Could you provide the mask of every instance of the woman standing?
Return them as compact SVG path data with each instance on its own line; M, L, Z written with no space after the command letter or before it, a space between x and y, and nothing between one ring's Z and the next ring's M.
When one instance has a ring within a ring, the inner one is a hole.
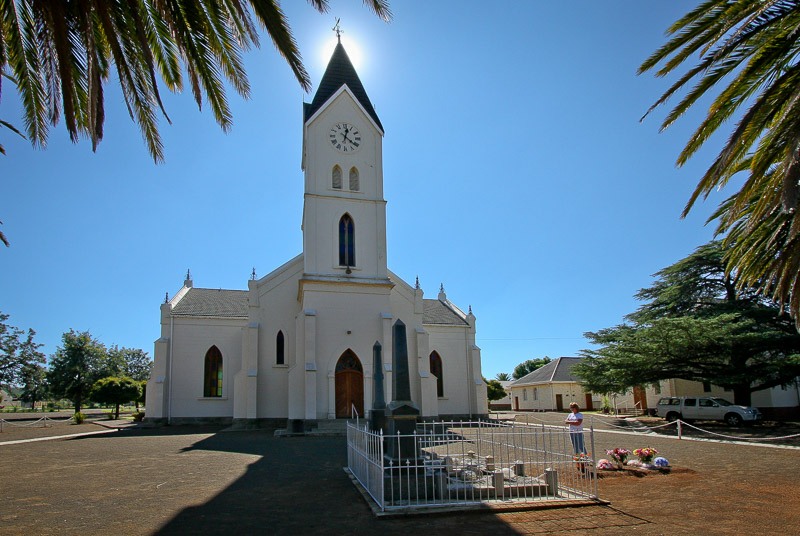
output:
M585 447L583 433L583 415L580 413L578 404L574 402L569 405L571 413L564 422L569 426L570 437L573 447L575 455L587 454Z

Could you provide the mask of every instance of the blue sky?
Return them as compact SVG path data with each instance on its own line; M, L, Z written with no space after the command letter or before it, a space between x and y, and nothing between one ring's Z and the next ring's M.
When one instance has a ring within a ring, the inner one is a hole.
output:
M588 345L582 333L614 325L638 306L632 294L652 281L651 274L681 258L713 236L705 218L728 192L719 192L682 221L678 216L722 139L714 139L686 167L675 168L675 159L703 110L694 110L664 134L658 132L663 109L642 123L638 120L669 83L650 74L636 76L637 66L663 42L666 28L696 3L684 1L659 2L638 0L572 3L569 9L557 2L435 2L393 1L394 22L382 23L357 1L333 0L330 14L320 15L303 2L285 2L285 8L314 84L319 83L335 38L330 29L340 16L344 43L385 128L384 167L389 267L411 284L418 275L427 297L434 299L442 282L451 301L475 312L485 377L509 371L525 359L574 355ZM165 96L173 126L161 121L167 163L155 166L113 83L107 86L105 138L94 154L88 141L72 145L62 124L52 130L47 150L37 150L3 130L0 134L8 155L0 158L0 219L12 247L0 249L0 308L15 326L35 329L47 355L55 351L65 330L88 330L105 344L142 348L151 354L159 332L159 304L179 289L189 268L197 287L244 289L253 266L260 278L301 251L302 173L300 167L303 100L311 102L267 40L245 59L253 90L249 101L230 93L235 125L227 135L218 128L208 110L199 113L189 93ZM18 101L6 82L0 110L1 118L20 124Z

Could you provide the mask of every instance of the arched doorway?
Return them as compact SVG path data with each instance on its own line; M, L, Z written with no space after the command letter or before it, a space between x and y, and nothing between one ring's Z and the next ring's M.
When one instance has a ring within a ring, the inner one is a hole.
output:
M364 418L364 392L363 369L359 360L353 351L349 349L342 354L337 363L335 370L335 412L336 418L347 418L351 416L351 408L353 405L360 416Z

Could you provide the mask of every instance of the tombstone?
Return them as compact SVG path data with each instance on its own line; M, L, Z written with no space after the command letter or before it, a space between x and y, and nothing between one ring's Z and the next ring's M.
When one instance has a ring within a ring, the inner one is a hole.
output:
M392 400L385 408L385 424L388 436L401 436L387 438L386 457L397 464L404 460L412 460L412 464L419 459L419 452L414 434L420 411L411 399L410 378L408 358L408 351L405 325L401 320L397 320L392 329L393 360L392 367L392 377L393 389Z
M385 413L386 405L384 393L384 379L382 359L382 347L380 343L376 341L373 347L373 405L370 414L370 421L371 429L376 432L385 428Z

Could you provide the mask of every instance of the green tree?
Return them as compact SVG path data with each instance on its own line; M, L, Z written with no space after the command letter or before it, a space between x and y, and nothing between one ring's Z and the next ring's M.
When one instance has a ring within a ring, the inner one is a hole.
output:
M112 404L115 406L114 415L115 420L119 418L119 405L129 402L138 400L141 395L141 390L140 383L130 378L124 377L106 377L100 379L93 384L90 393L91 400L103 404Z
M506 396L506 393L498 379L486 380L484 377L484 380L487 386L487 397L490 402L501 399Z
M139 404L146 405L146 394L147 380L138 381L140 389L140 395L135 401L137 413L139 410Z
M122 362L122 375L126 376L138 381L145 381L149 379L150 374L153 364L153 362L147 353L140 349L132 348L121 348L114 346L109 351L109 355L117 355L122 358L114 360Z
M22 388L20 398L23 402L30 404L31 408L35 410L36 402L41 401L45 399L48 391L47 379L47 371L45 367L38 363L26 363L23 367L21 373L21 382Z
M496 375L496 379L499 381L509 381L511 380L511 376L507 373L503 372L501 372Z
M185 74L198 108L206 101L221 128L227 132L232 123L232 114L227 101L225 81L246 99L249 95L250 87L242 59L242 53L259 44L258 24L266 31L277 51L286 61L304 90L310 90L310 81L289 25L278 0L176 0L169 2L150 0L113 0L89 2L64 1L6 0L0 2L0 73L13 83L20 95L24 111L25 132L35 146L46 145L49 125L55 126L62 116L73 142L84 136L91 140L94 150L104 135L104 86L112 74L116 74L129 115L138 125L152 157L158 162L164 158L157 120L159 113L169 122L159 88L159 81L172 92L183 91ZM364 0L380 18L388 21L392 15L385 0ZM313 8L322 13L328 10L327 0L308 0ZM8 122L0 122L0 126L16 131Z
M646 113L680 93L684 93L662 123L663 131L706 95L714 98L704 119L691 136L678 159L678 166L686 163L724 123L737 119L726 143L700 180L683 211L685 217L697 200L726 185L735 175L745 178L740 189L721 204L712 218L718 221L718 234L726 233L728 266L737 271L739 288L751 288L770 296L780 303L789 303L789 310L800 326L800 218L800 103L796 96L800 81L800 2L793 0L772 0L752 1L706 0L668 28L669 40L642 64L639 73L655 69L658 77L678 72L677 79ZM684 66L698 57L697 64Z
M550 357L546 356L541 358L527 360L517 365L512 374L514 380L519 379L545 365L551 361Z
M722 242L710 242L675 264L658 272L653 285L640 291L635 297L646 302L636 311L626 317L627 323L584 335L600 348L581 352L589 358L572 368L587 390L600 393L623 392L632 387L672 378L708 382L733 390L735 403L749 405L752 392L791 383L800 373L800 336L782 307L764 299L755 289L738 285L735 272L728 271L724 261L725 249Z
M87 399L92 386L101 376L103 363L106 358L106 349L104 345L92 337L89 332L78 332L72 330L62 335L62 344L52 357L47 379L53 395L57 398L65 398L70 400L74 403L76 413L81 411L84 401Z
M0 313L0 385L10 386L19 384L23 368L29 364L44 364L46 360L45 355L38 350L42 345L34 342L35 331L29 328L27 332L6 323L10 315Z

